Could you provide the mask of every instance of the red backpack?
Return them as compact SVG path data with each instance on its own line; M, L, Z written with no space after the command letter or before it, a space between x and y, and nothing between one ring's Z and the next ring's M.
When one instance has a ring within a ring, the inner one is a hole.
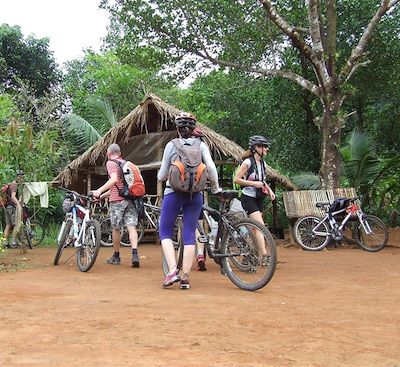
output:
M136 165L129 161L126 161L124 164L117 160L111 160L116 163L117 163L120 170L121 175L123 178L123 185L121 189L118 189L119 195L125 198L130 199L135 199L143 197L145 194L145 186L143 178L139 169Z

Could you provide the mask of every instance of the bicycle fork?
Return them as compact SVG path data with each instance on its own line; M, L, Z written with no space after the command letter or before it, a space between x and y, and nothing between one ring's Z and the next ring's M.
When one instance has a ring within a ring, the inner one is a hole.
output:
M369 235L373 234L373 232L368 222L364 217L364 216L363 212L359 211L357 211L357 215L360 223L364 231L367 235Z

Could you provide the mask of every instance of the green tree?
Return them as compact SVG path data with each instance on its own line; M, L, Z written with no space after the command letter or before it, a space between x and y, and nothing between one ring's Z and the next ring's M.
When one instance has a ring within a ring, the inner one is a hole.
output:
M98 115L97 119L93 104L88 103L88 98L101 99L107 100L113 107L114 114L117 120L125 116L142 101L145 95L150 92L156 92L165 88L169 88L169 83L158 76L156 70L152 69L142 69L134 65L125 63L121 61L114 51L109 51L103 54L87 53L83 59L77 60L67 63L67 68L64 85L65 89L72 101L72 108L74 113L91 122L92 126L100 126L104 116Z
M321 161L320 174L323 186L328 188L338 186L340 181L341 156L339 150L342 129L345 119L343 111L343 103L349 92L349 83L355 72L365 61L365 52L375 30L382 17L395 17L399 0L381 0L378 5L373 1L367 1L372 10L362 26L354 30L345 29L338 22L338 17L357 18L359 9L351 9L352 12L342 14L341 10L351 8L346 0L339 1L331 0L309 0L305 8L300 1L278 1L262 0L257 1L244 0L239 2L207 0L203 1L163 0L149 2L145 0L129 0L122 2L111 2L103 0L102 6L109 9L114 19L115 28L121 28L119 34L132 39L132 43L145 43L169 52L173 61L180 59L191 65L204 61L226 68L234 68L268 77L281 77L292 81L311 93L319 104L321 115L316 121L321 133ZM293 48L314 72L306 77L299 66L282 68L283 55ZM345 38L350 46L351 52L337 48L339 36Z
M49 41L47 38L37 39L31 36L24 38L20 26L11 26L4 24L0 26L0 80L4 88L8 91L13 90L18 87L16 80L18 78L29 83L37 96L41 96L59 82L60 74L56 64L52 53L49 49Z

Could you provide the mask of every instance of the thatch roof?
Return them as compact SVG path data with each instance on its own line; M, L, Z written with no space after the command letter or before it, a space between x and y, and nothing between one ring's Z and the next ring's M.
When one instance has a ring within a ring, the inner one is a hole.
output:
M163 101L155 95L148 95L140 104L97 142L79 157L68 164L60 173L55 180L68 187L84 172L93 172L104 175L104 166L107 147L113 143L118 143L121 147L123 156L137 164L143 170L149 170L158 168L162 157L154 151L150 155L148 151L155 150L155 145L163 150L164 146L176 133L174 118L181 111L175 107ZM215 160L228 158L239 163L244 150L239 145L214 131L208 127L199 123L204 135L204 141L209 147ZM290 189L294 188L293 184L286 178L269 167L269 175L284 186ZM133 154L132 149L136 149Z

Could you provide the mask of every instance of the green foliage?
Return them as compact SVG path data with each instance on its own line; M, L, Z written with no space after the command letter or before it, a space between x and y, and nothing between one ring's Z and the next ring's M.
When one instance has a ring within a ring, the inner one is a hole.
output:
M110 51L103 54L99 54L87 53L82 60L77 60L67 63L67 71L64 84L66 91L72 100L72 104L73 112L88 121L100 131L104 120L104 115L98 113L98 108L94 105L93 101L108 101L109 105L113 107L113 114L117 121L126 115L141 102L146 94L150 92L156 93L158 89L169 86L164 80L158 77L156 71L147 69L142 69L134 65L123 63L114 52ZM92 99L92 103L88 103L88 99Z
M10 120L12 116L17 116L19 115L17 106L16 106L11 95L4 93L5 94L0 94L0 126L1 126L5 124Z
M291 178L292 182L301 190L316 190L321 189L321 181L319 176L310 172L305 172L292 176Z
M55 149L58 136L54 130L42 131L38 133L34 133L31 125L18 123L15 119L6 127L1 128L0 135L0 156L3 157L0 163L0 178L2 182L10 182L14 177L16 169L22 169L25 173L25 179L31 181L36 181L52 179L54 170L65 162L62 147Z
M304 106L302 91L291 83L285 80L256 78L233 71L227 73L219 71L214 71L207 75L196 79L189 88L181 92L178 103L180 107L195 113L198 119L228 138L247 148L249 135L261 134L269 137L272 141L272 146L267 158L267 162L281 171L294 172L306 169L311 170L318 170L319 161L318 142L318 132L313 122L308 120Z
M30 84L35 91L37 96L43 95L47 91L54 85L58 83L60 76L52 53L49 49L49 41L47 38L37 39L32 36L24 37L21 31L20 27L4 24L0 26L0 81L7 91L14 90L19 86L16 83L16 78L19 78Z

